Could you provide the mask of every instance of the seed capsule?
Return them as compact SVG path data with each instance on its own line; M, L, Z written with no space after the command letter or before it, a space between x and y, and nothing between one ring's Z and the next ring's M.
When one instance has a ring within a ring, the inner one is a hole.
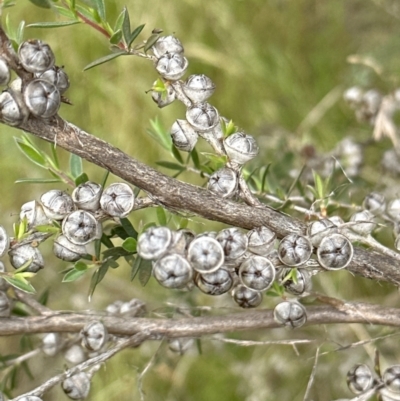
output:
M172 233L170 229L166 227L150 227L139 236L137 246L137 251L140 256L144 259L148 259L153 260L157 259L167 252L172 242Z
M39 40L33 40L24 41L19 47L18 52L20 61L23 67L28 71L34 73L38 73L43 72L53 67L55 59L54 55L49 45Z
M76 206L76 207L80 209L94 212L98 210L100 206L100 198L102 194L102 185L92 182L88 181L77 186L74 190L71 195L72 199Z
M192 267L199 273L210 273L216 271L224 262L224 252L222 247L220 243L215 239L211 237L207 236L202 236L194 239L190 244L188 250L188 259Z
M388 203L386 210L387 213L394 221L398 222L396 221L400 222L400 199L394 199Z
M26 203L21 206L20 217L20 221L26 218L29 228L32 228L41 225L49 224L51 221L46 215L41 204L36 201L31 201Z
M88 396L90 389L90 379L87 373L83 372L78 373L73 375L68 378L62 382L62 388L66 395L70 398L74 400L79 400L84 399Z
M168 340L168 346L171 351L179 354L182 355L193 345L193 339L189 338L177 338L173 339Z
M152 98L159 108L162 108L167 106L175 101L176 97L176 93L173 87L167 82L164 83L166 90L167 91L161 92L154 90L151 93ZM154 86L156 83L155 81Z
M65 351L64 356L64 357L67 361L68 362L74 365L76 365L85 361L86 357L85 353L83 349L80 345L74 344L76 345L73 345Z
M11 306L10 301L7 295L4 291L0 291L0 318L3 317L9 317L11 313Z
M167 53L183 53L184 49L180 41L175 37L171 35L169 36L164 36L159 38L156 43L152 46L152 50L154 54L158 59Z
M10 239L4 227L0 225L0 257L4 256L5 254L8 250L10 242Z
M278 249L278 254L280 259L285 265L292 266L298 266L304 264L310 257L312 253L312 246L310 240L306 237L301 235L295 234L289 234L281 240Z
M177 119L174 123L171 128L170 134L171 134L172 141L175 147L180 150L184 151L189 152L193 150L196 144L198 139L198 135L190 124L185 120L181 120Z
M30 262L28 266L25 271L30 272L37 272L44 267L44 260L42 255L38 248L34 247L29 244L24 244L11 249L9 252L10 262L15 269L17 269Z
M134 298L127 302L122 302L119 306L118 310L116 313L124 314L127 316L134 316L138 317L139 316L143 316L146 312L146 304L142 301L138 299ZM109 307L107 307L107 311L109 311Z
M0 275L0 291L6 291L8 289L9 285L7 281L2 277ZM3 262L0 261L0 273L4 273L6 270Z
M242 256L246 252L248 244L248 239L247 235L242 232L237 228L229 228L220 231L217 236L216 239L221 245L224 251L225 259L228 260L233 260L237 259Z
M239 164L243 164L247 162L256 157L259 151L259 148L254 138L253 137L242 132L237 132L227 137L224 141L224 147L229 158L233 162Z
M189 263L182 255L176 254L167 254L158 259L154 266L153 272L156 279L161 285L167 288L176 289L184 288L193 278L193 270Z
M343 97L344 99L349 105L353 109L357 107L361 104L363 95L363 91L360 87L354 86L355 87L348 88L344 93Z
M24 396L16 399L19 401L43 401L42 398L35 396Z
M42 73L36 74L36 78L47 81L54 85L58 90L61 95L69 88L70 84L68 76L62 68L55 66L53 68L49 69Z
M249 231L247 234L248 238L248 250L253 253L261 256L265 256L269 254L273 250L276 238L276 234L268 228L264 226L261 226Z
M378 215L382 214L385 210L386 206L386 201L384 195L381 194L376 192L372 192L366 196L363 202L363 207L374 215Z
M11 77L10 70L6 61L3 57L0 57L0 85L2 86L6 86L9 82Z
M261 292L250 289L243 285L237 285L232 292L232 296L234 300L240 307L245 308L253 308L258 306L262 303L263 296Z
M314 221L309 224L307 228L307 234L311 242L314 247L318 247L324 237L332 233L337 232L337 227L331 220L327 219L319 219L321 220Z
M114 183L105 189L102 194L100 200L100 205L103 210L108 214L113 217L117 217L121 218L125 217L132 211L134 204L135 199L134 194L131 188L128 184L122 183Z
M353 247L351 243L348 238L343 235L335 233L328 236L323 239L320 244L317 250L317 255L318 261L322 267L328 270L339 270L344 268L348 266L352 260L353 252Z
M293 328L302 327L300 326L304 325L307 319L305 307L301 304L296 301L283 301L277 305L274 309L274 318L277 323Z
M42 340L42 351L48 356L55 356L59 351L62 345L60 335L57 333L48 333Z
M65 261L74 262L80 259L88 253L85 246L75 244L69 240L65 235L59 235L55 240L53 244L53 251L56 257Z
M291 269L286 268L281 271L282 284L286 291L294 295L302 295L303 293L311 291L312 287L311 275L309 271L305 269L298 268L295 273L296 275L296 281L291 278L287 279L287 275L291 273Z
M102 232L102 227L100 223L95 219L94 215L89 212L81 210L70 213L63 221L62 226L62 231L66 238L71 242L77 245L85 245L94 240L101 238Z
M232 287L234 282L233 278L231 274L228 270L222 267L217 270L211 273L203 274L197 274L195 279L195 283L198 288L204 293L209 295L216 296L221 295L229 291Z
M249 288L253 290L260 291L265 291L269 289L272 285L275 279L275 269L273 265L270 260L262 256L255 255L250 257L243 262L240 267L239 272L239 277L242 284Z
M209 98L213 94L215 90L215 86L211 79L205 75L201 74L202 75L193 75L189 76L185 83L183 84L182 88L186 96L194 103L199 103L203 102Z
M187 69L189 64L187 59L182 55L178 53L166 53L165 55L161 56L158 60L156 64L156 69L159 74L164 78L172 81L179 80L185 73Z
M230 198L234 196L237 192L238 186L238 177L236 172L229 168L223 168L216 171L210 176L207 188L212 192L217 195L223 198Z
M356 232L357 234L365 236L368 235L375 229L376 225L372 220L373 220L373 214L367 210L365 210L353 214L350 219L351 222L355 222L350 227L352 231Z
M85 327L81 330L80 334L82 339L81 343L83 347L90 351L99 351L105 344L108 340L108 333L107 329L104 324L98 321L94 321L85 325Z
M386 388L396 394L400 394L400 365L394 365L385 370L385 371L382 377L383 381L385 384Z
M219 115L217 109L205 101L204 103L198 103L187 109L186 116L187 121L194 127L194 129L200 132L204 132L209 131L216 127L219 123Z
M367 365L363 364L358 364L353 367L347 374L347 383L350 390L355 394L359 394L363 393L371 388L373 384L373 378L371 370Z
M50 190L42 195L40 199L45 213L48 218L54 220L61 220L65 218L70 213L75 210L75 207L72 199L70 195L65 192L58 190Z
M22 98L22 94L10 88L8 90L4 91L0 94L0 116L5 123L12 126L17 126L23 123L28 118L29 112Z

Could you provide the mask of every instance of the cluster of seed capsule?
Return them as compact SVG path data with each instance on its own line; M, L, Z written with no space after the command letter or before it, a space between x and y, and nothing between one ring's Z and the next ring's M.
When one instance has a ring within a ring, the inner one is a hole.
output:
M4 86L9 85L7 89L2 92L0 96L0 115L3 121L10 125L16 126L22 123L31 115L40 118L47 119L57 114L62 100L62 96L69 87L69 80L67 75L63 69L55 65L55 57L49 45L39 40L32 39L21 43L18 49L18 55L10 50L10 55L17 66L17 69L23 68L29 75L24 74L24 79L17 78L10 83L11 77L10 61L0 56L0 85Z
M208 189L224 198L231 198L237 193L239 180L239 167L254 158L259 153L259 147L253 137L241 131L236 132L225 138L220 121L228 122L226 118L220 116L217 109L206 101L215 92L215 85L210 78L202 74L188 76L185 82L180 80L187 70L188 62L183 55L184 50L180 41L175 36L166 36L158 39L152 48L154 54L156 58L155 68L162 77L166 90L162 92L153 91L152 96L160 108L172 103L177 98L186 104L186 119L179 119L174 122L170 131L173 144L177 149L189 152L193 150L200 136L208 141L217 153L228 157L228 162L226 166L213 173L209 179Z
M394 401L400 399L400 365L394 365L386 369L380 377L375 377L370 367L365 364L357 364L347 373L347 381L349 389L355 394L359 396L363 395L367 398L361 398L366 400L370 398L375 394L379 394L379 399L383 401Z

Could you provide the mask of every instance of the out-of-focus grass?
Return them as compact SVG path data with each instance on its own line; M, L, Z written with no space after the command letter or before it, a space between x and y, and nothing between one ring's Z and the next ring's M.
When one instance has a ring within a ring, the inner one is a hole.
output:
M367 140L371 135L370 127L358 124L339 96L314 125L301 125L309 113L328 94L352 84L370 85L386 91L396 88L400 66L398 56L399 20L374 2L362 0L326 2L314 0L220 0L206 1L138 0L125 2L118 0L107 3L107 10L114 20L125 3L130 11L132 24L146 23L143 39L155 27L163 29L166 34L174 33L181 39L190 62L189 73L206 73L217 84L217 90L211 100L221 113L248 132L256 135L263 147L261 163L279 164L279 156L272 145L280 141L298 155L303 145L312 144L320 151L329 151L343 137L350 134L360 140ZM171 354L163 344L155 362L143 380L145 400L224 400L303 400L317 345L326 341L320 352L388 332L356 325L346 327L324 327L237 334L236 338L275 340L288 337L316 339L316 343L296 349L285 346L264 346L245 348L203 340L203 353L199 356L195 348L180 358ZM89 132L110 142L141 161L154 165L156 160L169 157L146 133L150 119L158 117L168 128L176 118L184 118L184 107L178 103L159 111L146 92L158 76L147 60L124 57L86 72L82 72L83 66L108 53L106 40L86 26L80 25L56 30L26 29L26 37L37 37L50 43L56 54L58 64L64 66L71 79L71 87L67 94L74 106L62 105L61 115ZM33 281L39 292L48 287L58 295L50 297L50 307L64 309L102 308L117 298L125 300L135 297L148 301L148 310L162 307L166 302L233 308L229 295L214 299L198 294L190 295L165 290L152 281L143 289L138 282L129 283L129 268L124 265L109 274L99 287L91 304L87 302L88 276L79 282L61 285L59 272L66 265L55 260L48 244L45 257L49 264ZM0 126L0 174L3 190L0 200L1 223L10 229L21 204L35 198L50 187L44 186L12 185L17 178L39 176L44 173L31 166L17 151L12 138L19 130ZM122 353L95 377L92 400L138 400L137 372L143 369L158 348L158 344L147 344L138 350ZM371 363L372 345L321 355L310 399L328 400L350 396L345 384L346 371L355 363ZM342 272L320 275L315 280L315 288L346 299L396 304L399 297L392 286L375 283ZM14 26L24 19L27 24L55 19L52 13L36 8L26 1L18 1L16 7L7 10ZM347 64L346 59L351 53L375 58L386 70L382 79L370 69ZM37 383L61 369L63 361L60 357L54 365L46 359L36 362L34 371ZM384 359L394 364L400 356L395 340L380 342ZM381 150L390 146L386 141L378 148L372 147L364 164L377 163ZM104 171L85 162L85 168L92 180L101 180ZM31 387L35 384L22 374L18 393ZM16 346L16 340L1 340L1 352ZM150 219L146 211L131 216L135 226L142 219ZM380 173L376 178L368 177L370 188L379 187ZM57 389L44 399L64 399ZM276 299L266 299L263 305L272 308ZM60 151L63 163L67 164L68 155ZM199 231L208 228L198 223L194 228Z

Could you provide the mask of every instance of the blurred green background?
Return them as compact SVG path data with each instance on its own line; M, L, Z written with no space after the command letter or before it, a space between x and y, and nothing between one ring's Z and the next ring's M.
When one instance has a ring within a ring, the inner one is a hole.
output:
M400 10L396 1L350 0L323 1L313 0L162 0L106 1L109 21L113 23L125 4L129 10L132 26L146 23L141 39L148 37L153 28L162 28L166 34L175 34L182 42L190 64L188 73L203 73L211 77L218 88L210 101L225 116L256 137L263 149L256 163L277 165L284 151L290 151L294 158L293 167L299 167L304 162L301 149L310 144L319 152L328 152L343 138L349 135L361 142L371 139L371 127L357 123L354 116L341 99L341 93L347 87L357 84L387 92L396 88L400 70ZM342 346L395 332L391 329L351 325L302 328L293 332L282 329L244 333L233 333L230 337L265 341L291 338L316 340L311 345L242 347L207 339L202 340L202 353L195 346L182 356L172 354L165 343L148 343L136 350L126 351L107 364L95 377L89 400L139 400L138 375L152 359L152 365L142 381L145 400L189 401L240 400L252 401L303 400L318 345L322 354ZM173 160L146 132L150 119L158 118L167 129L175 119L184 117L185 108L177 103L159 111L147 93L158 76L149 61L132 57L122 57L86 72L82 69L92 61L108 53L108 41L84 24L59 29L26 29L25 38L39 38L49 43L55 52L58 65L63 65L71 80L71 87L67 93L74 106L63 105L60 112L62 117L120 148L133 157L154 166L157 160ZM149 311L163 311L167 303L178 305L214 306L230 312L237 310L228 295L212 299L201 295L196 291L190 294L165 290L151 280L145 288L129 281L129 267L124 265L109 274L99 286L91 303L87 299L90 276L70 284L62 284L59 272L67 266L53 257L49 244L43 246L47 267L32 280L39 294L50 288L49 306L55 309L73 310L100 309L117 299L139 298L146 301ZM351 396L346 385L345 374L356 362L372 365L373 350L377 345L382 354L383 365L400 362L397 336L339 352L331 352L320 356L313 385L308 398L321 401ZM22 204L49 190L49 186L13 184L17 178L45 176L45 172L33 166L17 152L13 137L21 135L17 129L0 126L0 179L5 191L0 198L1 224L11 231ZM314 281L316 289L341 298L398 306L398 293L394 287L338 272L334 274L320 274ZM379 159L383 151L392 147L388 140L368 148L359 184L349 190L349 201L358 201L370 190L382 189L382 182L391 182L393 194L398 190L397 181L380 174ZM20 372L14 397L62 370L65 363L61 356L50 360L41 356L30 363L35 380ZM5 10L14 26L24 19L26 24L56 19L52 12L37 8L27 1L18 0L15 7ZM346 63L347 56L354 54L371 57L384 68L385 74L378 76L368 67ZM19 338L1 338L0 353L18 352ZM153 210L132 214L134 226L156 218ZM102 180L103 170L84 162L85 170L93 181ZM329 101L316 120L308 120L309 113L327 96ZM58 387L45 396L45 400L67 400ZM192 224L198 233L210 227L203 221ZM265 299L262 307L274 307L277 299ZM195 175L187 173L182 179L202 183ZM60 150L61 160L67 167L68 155ZM205 144L200 144L198 149L210 151Z

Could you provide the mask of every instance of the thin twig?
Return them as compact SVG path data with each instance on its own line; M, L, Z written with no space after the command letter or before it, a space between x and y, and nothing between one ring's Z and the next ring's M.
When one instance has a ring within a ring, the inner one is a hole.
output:
M320 347L317 347L313 366L309 380L307 386L304 396L303 401L305 401L307 400L314 381L316 373L317 365L319 357Z

